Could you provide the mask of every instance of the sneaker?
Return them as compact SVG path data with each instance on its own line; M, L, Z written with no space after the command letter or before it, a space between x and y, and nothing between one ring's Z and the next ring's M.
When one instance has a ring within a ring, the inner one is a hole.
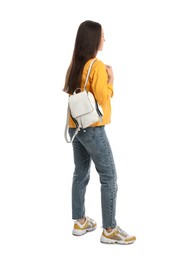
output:
M103 229L103 232L101 236L100 240L102 243L115 244L115 243L120 244L132 244L136 239L136 237L131 235L130 235L124 231L118 226L114 228L110 233L105 230L107 229Z
M95 221L92 219L88 217L86 217L86 219L84 223L85 224L80 224L79 221L75 221L74 226L72 233L74 235L79 236L83 235L87 232L89 232L95 230L97 225Z

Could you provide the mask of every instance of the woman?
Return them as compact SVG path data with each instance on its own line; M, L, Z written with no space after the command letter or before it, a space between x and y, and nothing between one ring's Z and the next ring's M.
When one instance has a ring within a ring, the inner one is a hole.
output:
M96 222L85 215L85 197L86 189L90 176L91 159L94 163L97 171L100 177L101 189L101 200L102 214L103 230L100 241L104 243L108 243L131 244L136 240L135 236L129 235L118 226L115 218L116 210L117 178L113 155L111 149L105 130L105 125L111 123L111 99L113 95L113 82L114 78L111 66L107 66L97 58L92 67L87 86L87 90L93 93L98 103L101 107L103 111L103 120L94 124L87 128L80 130L72 143L73 148L75 168L73 176L72 191L72 217L75 222L72 234L79 236L96 229ZM83 88L90 62L97 56L98 51L102 51L104 42L104 33L100 24L96 22L87 20L80 24L77 32L72 59L66 75L64 91L70 95L79 87ZM69 125L69 134L71 138L74 134L76 125L70 116Z

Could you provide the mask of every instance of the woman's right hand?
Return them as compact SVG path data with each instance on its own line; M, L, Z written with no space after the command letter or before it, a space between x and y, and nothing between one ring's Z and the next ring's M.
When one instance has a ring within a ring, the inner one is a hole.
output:
M108 77L108 83L109 83L113 84L114 78L112 67L110 65L106 65L106 69Z

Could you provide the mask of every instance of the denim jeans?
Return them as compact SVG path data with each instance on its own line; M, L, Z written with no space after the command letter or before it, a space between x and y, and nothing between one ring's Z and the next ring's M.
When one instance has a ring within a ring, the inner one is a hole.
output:
M81 129L77 135L72 143L73 149L75 168L73 176L72 191L72 219L79 219L85 217L85 198L86 188L90 178L90 172L91 160L93 161L100 178L101 188L101 197L102 219L102 224L104 228L112 227L113 229L116 225L116 221L115 217L116 211L117 180L117 175L112 152L105 130L105 126L100 126L96 127L89 127L85 129ZM73 128L69 128L70 137L72 137L74 133L75 129Z

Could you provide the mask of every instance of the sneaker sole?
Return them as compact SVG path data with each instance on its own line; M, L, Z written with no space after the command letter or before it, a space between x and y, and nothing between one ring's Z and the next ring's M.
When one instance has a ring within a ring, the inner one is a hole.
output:
M134 240L130 241L126 241L116 240L110 239L103 237L101 237L100 241L101 243L110 244L114 244L127 245L132 244L136 241Z
M88 232L94 231L96 229L96 225L95 227L83 230L78 230L74 229L72 232L73 235L77 236L81 236L87 233Z

